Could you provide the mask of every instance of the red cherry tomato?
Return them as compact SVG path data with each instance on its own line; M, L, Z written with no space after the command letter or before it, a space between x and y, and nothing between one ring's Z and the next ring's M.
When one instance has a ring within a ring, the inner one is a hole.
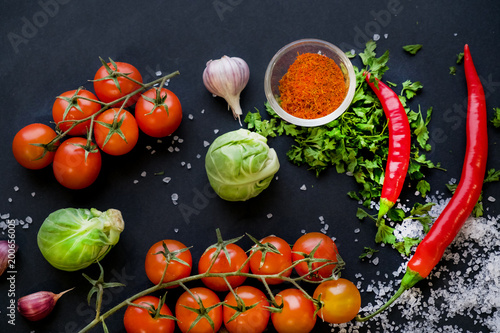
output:
M55 131L50 127L43 124L36 123L25 126L15 136L13 140L12 147L13 153L15 158L19 164L26 168L35 170L44 168L49 165L53 161L55 153L54 151L47 151L42 147L33 144L47 144L53 140L57 135ZM58 148L55 145L53 149Z
M301 276L307 275L305 279L313 281L318 281L324 278L327 278L331 276L337 262L337 257L338 251L336 246L332 239L323 233L317 232L311 232L300 237L295 243L292 249L292 258L293 262L304 259L304 256L299 253L304 253L308 255L319 245L319 246L314 253L314 258L331 260L332 264L328 265L328 262L318 262L312 264L312 270L322 267L318 270L310 274L307 262L303 262L295 266L296 272Z
M142 83L142 77L137 68L130 64L123 62L107 62L108 69L104 65L99 68L94 77L94 90L100 101L108 103L127 95L140 88L141 85L115 73L127 74L128 77ZM132 97L124 106L127 107L133 105L136 101L138 97L138 94ZM119 107L123 103L116 103ZM119 83L117 85L114 79Z
M152 137L160 138L170 135L180 126L182 118L182 109L181 104L177 96L172 92L165 88L161 88L160 96L158 96L156 87L145 92L138 100L135 107L135 115L139 128L146 134Z
M243 249L239 246L235 244L227 244L226 248L230 258L230 264L227 258L225 251L220 251L210 271L212 273L225 273L238 271L241 267L241 272L246 273L250 272L248 262L243 266L248 257ZM222 277L207 277L200 280L209 288L216 291L226 291L230 289ZM200 258L198 265L198 270L201 275L209 269L216 250L215 248L208 248ZM229 283L233 288L242 285L246 278L245 276L229 276L227 279Z
M138 140L139 130L135 119L131 113L123 109L116 108L112 108L105 111L97 117L94 127L94 134L97 145L106 153L115 156L125 154L131 151L135 146Z
M155 313L158 308L160 302L159 298L152 296L143 296L132 302L136 304L147 307L152 307L150 311L134 306L128 306L124 315L124 325L127 333L173 333L175 329L175 321L172 319L159 317L155 319ZM160 314L163 315L172 316L172 313L167 305L163 304L160 310Z
M223 311L223 318L226 329L231 333L260 333L264 331L269 323L270 313L267 309L269 304L264 293L255 287L247 286L241 286L234 289L234 291L245 305L245 310L237 301L234 294L231 292L226 296ZM237 307L240 312L237 317L233 318L236 313L236 310L226 305Z
M280 306L283 304L281 312L273 312L271 315L272 324L279 333L295 333L299 332L304 333L310 332L314 328L316 321L316 317L315 312L316 308L313 302L305 296L303 292L297 289L292 288L288 289L285 289L275 296L276 303Z
M270 275L277 274L284 271L282 276L287 277L291 276L292 269L285 270L292 265L292 258L290 245L284 240L276 236L268 236L261 240L259 243L264 244L268 243L274 246L279 252L280 254L267 251L262 261L262 251L258 251L250 258L250 268L253 274L262 275ZM266 282L270 284L278 284L283 282L283 280L278 278L267 278Z
M198 317L197 313L187 308L200 309L200 305L198 304L198 300L201 301L205 310L221 302L219 298L212 290L202 287L189 289L194 296L194 297L187 291L182 294L178 299L175 308L176 317L178 320L177 324L183 333L211 333L218 332L222 324L222 305L213 308L206 312L206 316L210 318L212 325L206 317L202 317L192 328L191 326Z
M89 153L83 148L88 143L86 139L79 137L74 137L68 139L61 144L54 157L53 170L55 177L59 183L68 188L73 189L81 189L90 186L97 178L100 171L102 162L101 155L97 147L93 143Z
M351 281L341 278L334 280L330 280L320 283L314 292L313 297L322 303L321 309L316 314L324 321L331 323L339 324L348 322L354 319L360 310L361 304L361 298L360 293L356 286Z
M146 273L150 281L155 284L161 283L160 282L168 262L168 266L162 282L165 283L188 277L191 273L192 261L192 257L190 252L184 244L175 240L166 239L156 243L148 250L145 261L145 267ZM166 252L164 246L168 247Z
M83 89L81 90L73 90L65 92L56 98L52 108L52 115L54 121L62 132L66 132L74 122L88 117L96 113L101 109L101 105L98 103L89 101L78 97L79 96L95 100L98 98L91 92ZM81 135L86 135L90 127L90 119L77 125L70 130L67 134L76 136Z

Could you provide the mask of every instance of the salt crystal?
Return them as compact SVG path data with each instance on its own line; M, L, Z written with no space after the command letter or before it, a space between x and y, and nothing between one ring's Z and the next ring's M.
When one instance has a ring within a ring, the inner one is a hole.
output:
M388 34L386 34L388 33L384 34L384 38L387 39L388 38Z
M186 165L187 169L191 169L191 163L187 163Z
M185 166L186 164L186 162L182 161L181 162L181 166Z
M152 148L152 146L148 145L145 147L147 150L151 150Z
M304 234L306 233L306 230L305 229L301 229L301 233Z
M184 141L184 139L180 138L177 140L179 141L177 142L182 144Z
M179 147L175 147L174 150L175 152L179 152L180 150L180 148Z
M300 190L304 190L303 191L307 190L307 188L305 184L303 184L300 188Z
M171 146L169 146L167 150L172 153L173 151L174 153L174 148Z
M205 147L207 147L211 144L207 141L203 141L203 146Z
M156 76L161 76L162 74L162 72L158 70L158 71L155 72Z
M9 219L10 218L10 214L8 213L0 215L0 218L3 219Z
M175 135L173 138L174 141L177 141L179 138L179 136Z
M18 186L14 186L14 191L17 191L15 192L19 191L19 187Z
M201 112L202 114L205 113L205 109L202 109Z
M214 129L214 134L217 134L219 131L219 129Z
M142 178L146 177L147 173L148 172L145 171L141 172L141 177L144 177Z
M355 234L356 232L356 234L360 232L360 228L356 228L354 231Z
M488 197L488 201L493 202L497 201L496 200L494 197L490 196Z
M137 180L134 180L133 183L136 184L140 181Z
M12 203L11 202L14 200L12 198L8 198L8 202Z
M27 216L25 220L26 220L27 223L31 224L33 221L31 217L29 216Z
M188 119L193 120L194 118L195 117L191 114L188 114Z
M379 263L379 257L375 257L372 261L372 262L374 265L378 265Z
M378 41L380 39L380 35L378 34L374 34L373 37L373 41Z
M32 192L31 195L33 197L35 197L36 193L34 192Z
M269 213L266 215L268 219L272 218L273 216L273 214Z
M197 154L196 157L197 159L201 158L201 154Z
M171 181L171 177L165 177L161 180L165 183L169 183Z
M179 229L178 228L174 228L174 232L177 233L179 232Z

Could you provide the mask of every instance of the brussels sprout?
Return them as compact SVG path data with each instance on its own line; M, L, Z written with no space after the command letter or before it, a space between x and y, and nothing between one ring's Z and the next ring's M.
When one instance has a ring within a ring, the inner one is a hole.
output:
M209 181L215 192L223 199L230 201L244 201L256 196L268 187L274 175L279 169L280 166L277 155L274 149L268 147L267 143L267 139L263 136L245 129L240 129L220 135L210 146L205 159L205 166Z
M51 265L59 269L67 271L75 271L86 267L97 261L101 260L118 241L120 233L124 230L124 222L120 211L113 209L102 212L95 209L83 209L67 208L58 210L50 214L43 223L39 230L37 238L38 246L42 254Z

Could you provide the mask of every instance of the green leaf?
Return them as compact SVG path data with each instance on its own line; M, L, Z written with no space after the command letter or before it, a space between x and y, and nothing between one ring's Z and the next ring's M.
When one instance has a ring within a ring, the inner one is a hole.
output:
M396 242L394 245L395 249L396 249L401 253L407 256L411 253L411 249L415 246L417 246L421 241L422 240L418 238L414 238L404 237L402 242Z
M356 217L361 220L362 220L367 217L371 217L371 215L364 210L360 208L357 209Z
M395 221L402 221L405 217L405 212L401 209L397 208L393 208L388 211L387 216L390 220Z
M417 183L416 187L417 189L420 193L422 197L425 197L430 190L430 185L427 181L423 180L421 180Z
M491 121L494 127L499 128L500 128L500 107L499 109L498 107L493 109L494 111L494 115Z
M461 53L457 54L456 64L459 64L463 62L464 54L462 51Z
M403 50L404 50L409 53L413 55L415 55L422 47L422 45L420 44L413 44L409 45L403 46Z
M490 169L487 171L487 175L484 180L484 183L500 181L500 170L496 171L495 169Z
M456 75L456 67L454 66L450 66L449 69L449 74L452 75Z
M379 250L376 250L369 247L364 247L364 251L363 252L359 257L361 259L368 257L368 258L372 256L373 256L374 253L379 252Z
M401 94L405 93L407 99L410 99L414 97L417 93L417 92L423 88L423 86L420 81L412 82L409 80L407 80L402 84L403 88Z
M382 220L379 224L377 232L375 237L375 241L378 243L394 244L396 240L396 238L393 233L395 229L391 227L386 225Z

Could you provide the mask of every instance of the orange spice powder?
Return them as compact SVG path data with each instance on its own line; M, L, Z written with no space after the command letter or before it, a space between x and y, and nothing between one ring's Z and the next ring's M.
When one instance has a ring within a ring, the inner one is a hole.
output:
M295 61L289 68L287 72L280 81L279 87L281 103L281 107L288 113L296 117L307 119L313 119L322 117L331 113L339 107L346 95L346 88L343 75L338 65L331 59L324 55L313 53L306 53L298 55Z

